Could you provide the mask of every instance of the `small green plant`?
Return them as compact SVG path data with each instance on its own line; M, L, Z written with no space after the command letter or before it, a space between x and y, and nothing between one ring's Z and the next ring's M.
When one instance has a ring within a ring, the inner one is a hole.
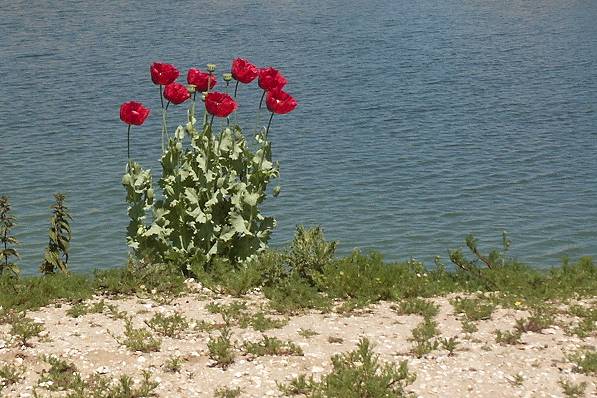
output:
M516 319L515 329L522 333L529 332L533 332L538 333L547 328L553 324L553 317L549 314L539 311L535 311L531 316L525 319Z
M48 233L49 241L48 246L44 253L43 260L40 266L40 271L44 274L51 274L58 270L64 273L68 273L68 269L69 249L71 237L71 231L70 222L72 219L67 208L64 204L65 197L64 194L58 193L54 195L55 199L55 203L51 207L53 215L50 221L50 227Z
M4 196L0 196L0 243L3 247L0 247L0 276L6 272L11 272L15 275L19 275L20 269L14 261L19 258L19 254L15 248L9 246L15 246L19 243L14 236L11 235L12 228L14 228L16 219L11 213L11 207L8 197L3 195Z
M571 314L581 319L574 327L570 328L569 332L578 336L582 338L589 336L597 330L597 307L588 307L577 305L573 305L567 310Z
M474 321L490 319L496 305L483 299L473 298L465 298L457 297L449 302L454 306L455 313L464 314L465 318L470 321Z
M144 322L153 330L153 331L163 336L172 337L177 337L188 328L188 322L184 316L179 313L175 313L171 315L164 315L160 313L156 313L150 320Z
M50 365L50 369L43 370L39 382L40 385L46 385L48 389L55 391L58 390L67 390L73 388L74 386L82 383L79 371L73 363L55 356L43 356L42 360L46 362Z
M439 340L440 343L443 349L447 350L449 352L448 356L453 356L456 349L459 343L457 338L456 337L452 337L450 338L443 338Z
M559 383L562 388L564 395L569 398L580 398L585 396L586 386L587 388L587 382L576 383L567 380L561 379Z
M521 343L521 334L520 330L508 331L496 330L495 333L496 335L495 342L504 345L515 345Z
M29 340L33 337L37 336L44 330L43 325L35 322L31 319L26 317L24 313L16 315L12 320L11 325L10 334L14 336L21 345L26 346L30 346Z
M25 367L22 365L19 366L14 364L6 363L0 366L0 392L2 392L3 388L10 386L10 385L18 383L23 377L25 371Z
M404 315L409 315L413 314L420 315L426 318L432 318L436 316L439 312L439 307L433 303L423 299L417 298L409 298L400 302L395 309L399 314Z
M164 362L163 367L166 372L173 373L178 373L181 371L183 362L185 361L183 357L177 356L171 356Z
M461 321L462 327L462 329L464 333L468 333L471 334L477 331L478 329L477 325L473 322L466 319L464 319Z
M293 380L287 385L279 385L280 390L287 395L293 395L304 394L308 396L325 398L358 398L369 397L373 398L392 397L413 397L414 395L406 392L405 387L413 382L416 376L408 371L408 367L406 361L401 362L397 367L394 363L381 363L378 356L374 352L368 339L362 337L354 351L332 357L333 368L330 374L324 375L319 382L301 375Z
M425 318L420 324L411 331L412 336L410 340L419 342L428 340L439 334L439 330L437 328L437 322L429 318Z
M287 257L287 263L291 273L295 274L307 281L313 286L319 274L323 273L324 267L333 260L336 247L336 242L330 242L326 241L322 229L318 227L307 229L300 225L298 226Z
M439 345L439 341L435 339L436 340L427 340L415 341L414 346L412 347L410 352L418 358L421 358L427 354L433 351L438 349Z
M569 356L568 358L571 362L575 363L575 371L589 375L597 374L597 351L593 350L582 350L575 353Z
M89 314L103 313L103 312L107 307L103 298L101 301L92 304L78 303L73 304L66 312L66 314L74 318L77 318L84 315Z
M300 328L297 333L302 337L308 339L319 334L319 333L310 328L304 329L305 328Z
M219 387L215 392L214 397L217 398L235 398L240 397L241 393L241 391L240 387L234 388L234 389L227 387Z
M256 356L271 356L275 355L280 356L285 356L289 355L298 356L303 356L303 351L299 346L290 341L285 342L275 337L270 337L263 335L261 341L255 342L244 342L243 346L246 353Z
M308 309L314 309L326 312L331 309L332 301L326 296L322 294L314 287L310 285L298 276L294 275L284 280L277 286L265 288L264 293L269 300L269 306L274 310L286 314L296 314Z
M235 358L234 346L231 337L231 332L229 328L225 327L220 331L220 335L216 338L210 338L207 344L209 354L209 358L216 362L215 364L225 369L233 363Z
M518 374L515 374L511 377L510 382L513 385L519 387L523 385L524 383L524 376L520 373L516 373Z
M111 377L98 374L94 374L85 380L80 379L80 377L76 378L73 383L69 386L69 390L64 397L69 398L144 398L157 396L155 390L159 384L158 382L151 380L151 374L147 371L142 371L142 380L137 383L128 375L124 374L116 378Z
M144 353L159 351L161 344L161 340L154 338L149 330L142 328L134 328L131 319L129 318L125 320L124 339L121 340L115 337L116 341L120 344L127 347L131 351L135 351L146 352Z
M142 373L142 379L135 388L135 383L131 377L127 375L121 375L117 382L108 392L106 397L117 398L136 398L157 396L154 390L158 387L159 383L156 381L151 380L151 372L143 370Z

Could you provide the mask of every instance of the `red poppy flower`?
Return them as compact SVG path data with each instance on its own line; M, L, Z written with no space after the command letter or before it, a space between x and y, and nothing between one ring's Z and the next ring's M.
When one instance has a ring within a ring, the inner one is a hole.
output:
M266 103L268 110L274 113L279 114L285 114L290 112L296 108L297 104L296 100L292 96L285 92L281 90L273 90L267 92L266 99Z
M217 84L217 80L215 75L203 72L195 68L190 68L187 74L187 80L188 84L191 84L196 86L197 91L202 92L207 91L212 88ZM207 86L209 82L209 87Z
M231 69L232 77L236 80L246 84L252 82L259 74L259 69L254 65L247 60L241 58L237 58L233 60Z
M206 95L205 102L206 109L208 113L215 116L222 117L226 117L228 116L237 109L237 105L233 98L229 95L224 93L218 92L211 92Z
M171 83L166 86L164 90L164 96L167 100L176 105L180 104L190 98L190 94L185 86L179 83Z
M154 84L159 85L167 85L175 81L179 77L179 72L177 68L170 64L162 63L153 63L150 68L151 77Z
M144 107L140 102L131 101L122 104L120 108L120 118L125 124L132 125L142 125L150 113L149 109Z
M287 82L287 81L280 72L276 69L272 67L264 68L259 70L259 79L258 81L259 87L266 91L278 89L282 89Z

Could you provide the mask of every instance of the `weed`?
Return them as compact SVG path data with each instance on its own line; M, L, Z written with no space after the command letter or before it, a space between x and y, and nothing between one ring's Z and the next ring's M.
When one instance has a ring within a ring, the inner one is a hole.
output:
M72 305L66 312L66 314L74 318L76 318L88 314L101 313L107 308L104 299L100 301L92 304L78 303Z
M215 392L214 398L236 398L240 396L241 392L240 386L234 389L233 389L226 387L219 387Z
M161 341L162 340L154 338L148 330L143 328L134 329L131 319L126 319L125 324L124 339L120 340L118 338L114 337L118 343L127 347L131 351L138 351L147 353L149 352L160 351Z
M524 381L524 377L522 374L518 373L514 375L509 379L510 383L514 386L518 386L519 387L523 385Z
M569 329L570 333L575 334L581 338L586 337L590 335L597 330L597 307L586 307L578 305L572 305L568 311L570 314L580 318L580 322L574 327Z
M421 358L427 354L439 348L439 342L436 340L425 340L423 341L416 341L410 352L418 358Z
M46 362L50 365L49 369L42 371L40 380L38 384L47 386L47 388L54 391L71 389L73 387L82 383L81 377L74 363L65 360L55 356L43 356L42 360Z
M179 313L175 313L171 315L164 315L160 313L156 313L149 321L145 321L146 325L152 329L155 332L163 336L172 337L178 337L182 332L188 328L188 322L184 316Z
M448 356L453 356L456 349L459 343L456 337L453 337L449 338L444 338L439 340L440 343L443 349L447 350L449 352Z
M468 333L471 334L477 331L478 331L478 329L477 325L473 322L466 319L464 319L461 321L462 325L462 329L464 333Z
M20 272L18 265L14 261L19 259L19 254L14 247L9 247L10 244L15 246L19 243L14 236L11 235L12 228L14 228L16 219L11 213L11 207L8 197L3 195L4 196L0 196L0 276L9 271L16 277ZM10 260L12 256L15 260Z
M49 240L48 246L44 253L43 260L39 268L40 272L44 274L51 274L58 270L64 273L68 273L69 245L70 247L71 233L70 220L72 219L67 208L64 204L65 197L64 194L58 193L54 195L56 202L51 207L53 213L50 222L50 226L48 234Z
M334 397L351 398L374 397L409 397L414 396L405 392L405 386L412 383L416 377L414 374L409 373L406 361L401 362L398 367L393 363L381 364L378 355L374 354L369 339L361 338L355 351L332 357L333 370L328 374L323 376L320 382L316 382L312 377L308 379L303 375L293 380L287 385L279 385L280 390L286 394L293 395L303 394L315 397Z
M454 308L455 313L464 314L466 320L473 321L488 319L490 319L492 313L495 308L495 304L486 301L481 299L471 299L458 297L450 301Z
M331 336L328 337L328 342L331 344L342 344L344 341L344 339L339 337Z
M231 338L231 330L227 327L222 329L219 336L215 339L210 337L207 345L209 352L209 358L215 361L216 365L225 369L233 363L235 358L234 347Z
M585 396L585 391L587 386L587 382L576 383L569 381L561 379L559 383L562 388L564 395L569 398L580 398Z
M164 362L163 367L164 368L166 372L175 373L179 373L182 368L182 365L185 360L179 356L171 356Z
M521 334L520 330L508 331L496 330L495 332L496 336L495 341L500 344L505 345L515 345L521 343Z
M25 366L18 366L14 364L4 363L0 368L0 392L4 388L17 383L22 379L25 371Z
M548 314L539 312L536 312L528 318L524 319L516 319L515 329L521 333L530 332L540 332L544 329L547 328L553 324L553 316Z
M439 307L433 303L419 298L407 298L409 299L402 300L399 304L395 309L400 315L409 315L413 314L420 315L426 318L432 318L436 316L439 312Z
M264 294L269 300L269 306L277 312L289 314L295 314L307 309L316 309L326 312L331 309L331 300L327 297L319 293L315 287L311 286L296 276L292 276L282 281L278 286L264 288Z
M575 363L575 371L586 374L590 375L597 374L597 351L593 350L586 350L577 352L569 356L568 358L571 362Z
M308 329L300 328L297 333L301 336L307 339L308 339L319 334L319 333L311 329L307 328Z
M13 320L12 319L10 334L15 337L20 344L24 346L30 346L29 339L38 336L44 329L42 325L33 321L32 319L26 317L24 313L16 315Z
M332 261L334 256L336 246L336 242L329 242L325 240L323 231L319 226L311 229L306 229L302 226L298 226L286 259L290 272L309 282L313 286L319 274L323 273L324 267Z
M263 335L261 341L255 342L250 342L248 341L244 342L243 347L246 353L256 356L274 356L272 355L281 356L288 356L292 355L297 356L303 356L303 351L299 346L290 341L285 342L275 337L270 337Z
M425 318L423 322L422 322L416 327L411 331L412 337L409 339L412 341L420 342L428 340L439 334L439 330L437 328L437 322L429 318Z
M206 309L211 313L217 313L221 315L224 321L228 326L234 323L238 323L245 322L249 317L248 309L245 301L235 301L231 303L226 305L219 304L212 302L206 305Z
M289 322L285 319L276 319L269 317L265 316L264 312L259 312L251 316L249 323L254 330L261 332L263 332L267 330L280 328L284 326Z

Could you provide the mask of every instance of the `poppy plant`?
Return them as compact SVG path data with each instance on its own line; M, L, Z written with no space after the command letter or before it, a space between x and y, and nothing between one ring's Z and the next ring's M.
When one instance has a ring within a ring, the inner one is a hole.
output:
M156 63L151 64L150 71L151 77L154 84L159 85L167 85L174 82L179 76L179 72L177 68L170 64L164 63Z
M166 86L164 90L164 96L167 100L176 105L180 104L190 98L190 94L187 88L183 85L179 83L171 83Z
M122 104L120 108L120 119L126 124L128 124L127 135L127 155L130 162L130 135L131 125L142 125L150 113L149 109L144 107L141 103L135 101L131 101Z
M273 90L267 92L266 97L266 105L269 111L276 114L286 114L290 112L296 108L297 104L296 100L290 95L284 91L280 90Z
M200 92L204 92L208 91L214 87L217 83L216 76L210 73L203 72L198 69L194 68L190 68L187 74L187 83L196 86L196 90Z
M269 91L277 89L282 89L286 85L287 81L281 73L276 69L272 67L264 68L259 70L259 76L258 83L259 87L266 91Z
M206 95L205 100L205 105L207 112L213 116L224 117L228 116L237 109L237 104L231 96L227 94L219 92L211 92Z

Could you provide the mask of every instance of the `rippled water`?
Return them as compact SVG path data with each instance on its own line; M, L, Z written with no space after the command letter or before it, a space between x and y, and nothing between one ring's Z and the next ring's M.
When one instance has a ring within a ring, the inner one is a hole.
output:
M597 254L597 23L597 2L565 0L525 1L269 1L137 2L13 1L0 4L0 55L0 192L10 196L19 225L15 232L21 241L22 269L35 272L42 254L53 192L65 191L73 216L72 268L79 270L122 265L126 256L124 233L127 221L121 177L126 160L126 128L118 119L118 104L138 98L155 110L146 125L133 131L133 155L155 170L159 153L159 98L147 70L155 59L173 63L183 70L213 62L224 68L234 56L244 56L261 65L279 66L290 81L287 88L301 103L295 112L273 119L274 156L281 160L283 193L266 207L280 221L272 243L280 246L290 239L296 224L322 224L328 237L339 240L344 254L356 246L362 249L380 249L389 260L417 257L429 262L435 254L445 256L448 248L460 246L466 233L475 232L484 248L499 245L501 230L508 230L513 241L512 255L539 266L557 264L563 256L577 257ZM259 94L256 88L241 87L241 119L251 126Z

